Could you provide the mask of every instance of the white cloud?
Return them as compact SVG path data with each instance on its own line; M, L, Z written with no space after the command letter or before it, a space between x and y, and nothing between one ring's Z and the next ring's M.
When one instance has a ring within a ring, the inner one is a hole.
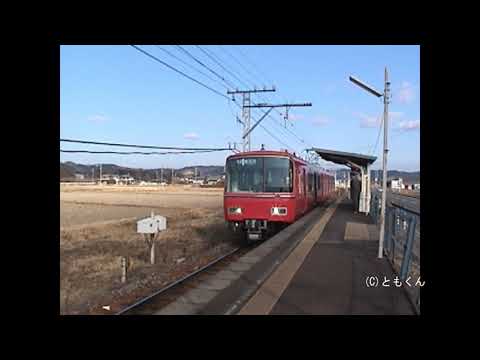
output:
M398 131L399 130L404 131L412 131L416 130L420 128L420 120L413 120L409 121L403 121L399 123Z
M409 82L403 81L399 90L397 94L393 94L397 99L399 103L404 104L408 104L412 102L415 98L415 91L413 87Z
M330 121L330 119L324 116L315 116L311 121L312 124L316 126L323 126L329 123Z
M359 113L357 113L356 116L359 116L361 119L360 123L360 127L365 128L375 128L380 126L382 117L380 116L376 117Z
M108 117L102 114L94 114L96 115L92 115L87 118L88 121L96 123L102 123L108 121L109 119Z
M184 133L184 138L190 140L195 140L199 139L199 135L195 133L186 133L185 135Z
M303 120L304 118L304 116L299 114L300 115L289 113L288 118L290 120L294 121Z
M402 112L393 111L389 111L389 116L391 119L395 119L402 118L404 115L404 113Z

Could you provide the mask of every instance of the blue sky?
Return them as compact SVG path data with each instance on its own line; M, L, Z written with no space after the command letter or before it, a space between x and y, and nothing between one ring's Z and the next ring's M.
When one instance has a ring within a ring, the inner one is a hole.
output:
M276 120L267 118L261 123L285 144L280 144L259 126L252 132L252 148L283 149L287 145L299 153L304 149L313 146L337 150L378 155L373 169L381 168L382 131L375 151L383 107L382 99L373 96L348 81L348 75L354 75L383 92L384 67L388 66L392 93L389 128L389 168L408 171L420 170L420 46L287 46L213 45L202 46L216 55L224 66L249 86L275 85L277 92L251 96L253 102L312 102L312 107L290 108L290 132L282 129L283 120L277 112L271 113ZM60 73L60 134L62 138L164 146L207 147L224 147L230 142L241 142L242 125L235 121L235 114L241 115L239 109L226 99L206 89L146 56L130 46L69 46L61 46ZM163 156L70 154L61 153L60 160L91 164L103 162L133 167L155 168L160 167L180 167L194 165L223 165L228 152ZM218 78L213 81L189 67L155 46L141 45L142 49L217 90L226 94L226 89ZM183 47L205 64L241 89L246 87L211 60L197 47L188 45ZM215 79L215 76L173 45L160 46ZM127 151L128 149L61 143L61 149L108 150ZM258 118L257 112L252 112L253 118Z

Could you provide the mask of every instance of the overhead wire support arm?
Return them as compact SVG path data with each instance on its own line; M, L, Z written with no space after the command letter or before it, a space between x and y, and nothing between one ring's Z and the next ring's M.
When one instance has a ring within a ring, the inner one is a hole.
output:
M272 108L281 107L288 107L286 108L293 107L297 107L312 106L312 103L295 103L287 104L289 103L283 104L275 104L277 105L262 103L257 103L259 104L255 104L246 106L246 107L253 108L259 108L268 107Z
M227 94L239 94L250 93L269 92L274 92L276 91L275 87L273 87L270 89L268 89L264 87L263 89L244 90L241 90L227 91Z
M263 116L243 135L243 138L247 137L259 124L272 110L274 108L270 108L267 112L265 112Z

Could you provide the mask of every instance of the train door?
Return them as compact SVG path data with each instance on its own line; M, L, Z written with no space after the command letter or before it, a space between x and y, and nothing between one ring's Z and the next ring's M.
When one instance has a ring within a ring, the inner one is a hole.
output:
M315 171L314 173L314 177L313 175L314 179L314 205L316 205L318 201L317 196L317 177L318 175Z
M307 169L303 168L303 203L302 210L303 208L303 213L306 211L307 207L307 181L306 170Z

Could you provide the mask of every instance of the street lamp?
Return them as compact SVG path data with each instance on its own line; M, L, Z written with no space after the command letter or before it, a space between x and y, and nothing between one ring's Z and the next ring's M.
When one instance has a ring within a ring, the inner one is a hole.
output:
M387 193L387 158L388 150L387 145L388 141L388 108L390 89L390 83L388 80L388 75L387 68L385 68L384 83L384 90L383 94L379 92L369 85L350 75L349 80L353 83L377 97L384 96L384 135L383 158L383 177L382 196L382 200L380 222L380 235L378 253L378 258L383 258L383 245L385 230L386 195Z

